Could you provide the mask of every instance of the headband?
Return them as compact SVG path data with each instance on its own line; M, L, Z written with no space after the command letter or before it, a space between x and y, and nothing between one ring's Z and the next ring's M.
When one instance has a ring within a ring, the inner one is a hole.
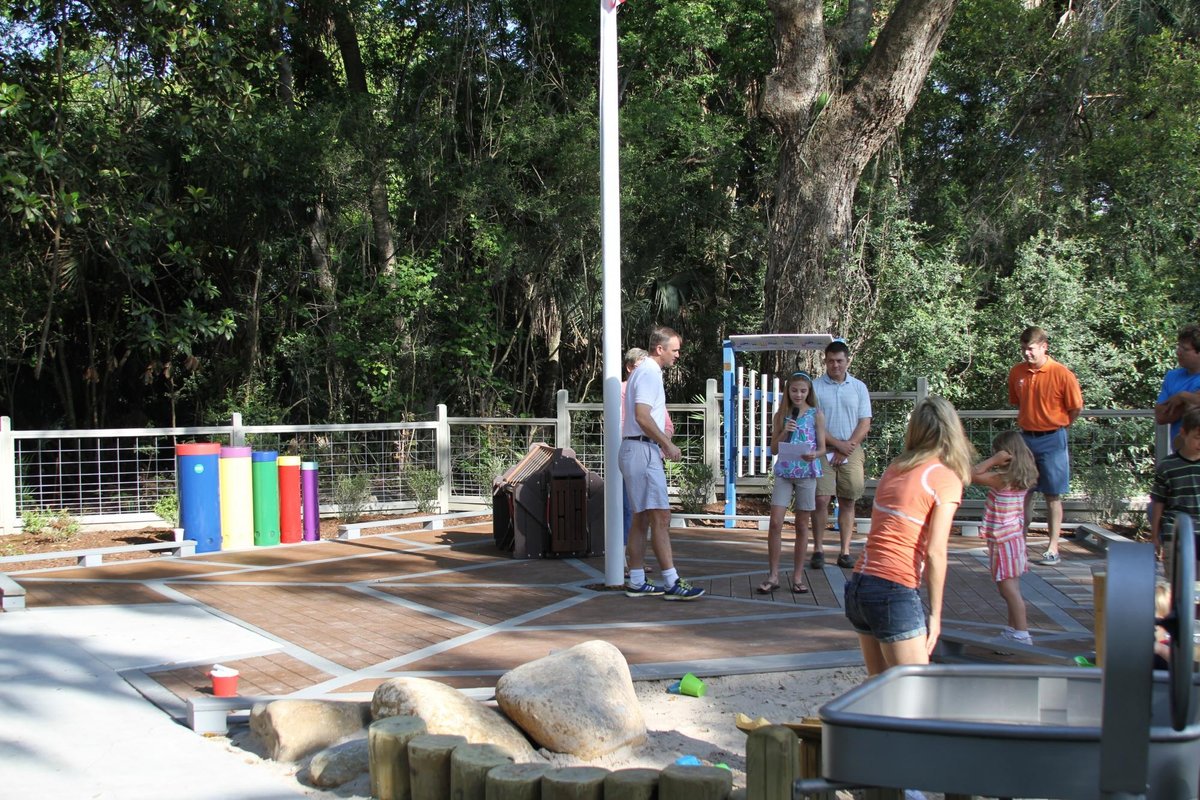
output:
M806 373L802 371L797 371L792 374L791 378L799 377L803 377L811 382L812 378Z

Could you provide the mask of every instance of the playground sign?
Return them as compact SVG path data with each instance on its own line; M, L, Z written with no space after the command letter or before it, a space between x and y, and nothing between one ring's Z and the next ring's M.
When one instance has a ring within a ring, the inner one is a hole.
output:
M766 474L770 457L769 446L770 417L780 400L780 381L778 377L747 369L737 364L737 354L744 352L766 352L814 350L822 350L835 339L831 334L795 334L731 335L723 344L723 417L725 424L722 461L725 475L725 527L732 527L735 521L729 517L736 514L736 478L745 475Z

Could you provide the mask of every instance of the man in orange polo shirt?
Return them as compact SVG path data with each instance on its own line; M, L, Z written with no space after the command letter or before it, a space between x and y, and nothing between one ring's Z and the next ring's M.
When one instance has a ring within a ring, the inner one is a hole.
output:
M1066 429L1078 416L1083 406L1082 394L1076 377L1068 368L1048 356L1048 335L1039 327L1029 327L1022 332L1020 339L1023 360L1011 368L1008 378L1009 402L1018 408L1018 426L1026 443L1034 455L1039 474L1038 482L1026 496L1025 519L1027 530L1030 521L1034 492L1042 492L1046 502L1049 539L1045 553L1038 563L1055 566L1060 560L1058 549L1063 512L1061 496L1069 491L1069 458Z

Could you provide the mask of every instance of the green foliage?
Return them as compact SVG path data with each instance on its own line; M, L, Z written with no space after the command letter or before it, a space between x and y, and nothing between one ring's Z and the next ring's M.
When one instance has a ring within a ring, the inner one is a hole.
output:
M701 462L665 462L668 474L671 480L677 487L679 502L684 513L702 513L715 486L716 475L710 466Z
M176 491L170 491L159 496L154 505L153 512L167 523L173 528L180 527L180 511L178 495Z
M371 499L372 491L370 478L367 474L340 475L335 481L333 488L333 500L338 508L338 520L343 523L352 523L359 520Z
M66 540L72 538L79 530L79 523L65 508L58 511L29 510L22 513L23 528L26 532L36 535L47 536L55 540Z
M407 470L404 474L404 479L416 500L418 511L424 514L436 513L439 509L439 498L440 490L444 482L442 474L437 469L422 468Z
M582 400L599 398L602 336L595 5L582 0L416 4L313 5L150 2L137 11L101 0L66 5L27 0L0 10L0 357L0 403L21 427L193 424L225 419L236 410L257 423L365 421L426 415L439 402L458 413L550 415L559 388ZM1053 3L1030 7L1019 0L963 0L907 125L865 174L859 191L854 245L868 275L854 368L878 389L908 389L920 374L960 406L1004 406L1004 380L1021 326L1037 322L1052 331L1052 354L1077 370L1089 405L1146 407L1171 359L1173 330L1200 315L1200 294L1186 290L1200 266L1199 58L1195 4L1183 0L1076 7L1060 25ZM673 324L686 340L671 396L690 396L721 371L720 342L727 334L760 330L778 142L758 115L761 86L773 63L773 19L762 0L677 0L625 4L620 11L623 346L641 343L652 322ZM512 455L487 449L474 456L483 488ZM350 82L353 63L329 29L358 43L362 84ZM382 264L376 226L389 223L395 257ZM836 24L845 5L826 2L827 22Z
M1091 420L1082 417L1072 425L1072 490L1086 496L1091 507L1095 508L1100 522L1124 525L1139 531L1148 523L1144 509L1130 507L1128 499L1147 496L1154 471L1153 436L1149 421L1132 419Z
M475 486L479 495L485 497L491 497L493 483L521 458L521 454L513 450L503 450L485 449L477 453L475 457L460 463L460 468Z

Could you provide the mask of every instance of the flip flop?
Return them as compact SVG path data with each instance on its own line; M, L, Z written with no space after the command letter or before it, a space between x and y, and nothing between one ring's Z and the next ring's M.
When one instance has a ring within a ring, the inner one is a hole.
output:
M768 594L780 589L780 583L771 581L768 580L759 585L755 590L757 594Z
M809 588L801 584L793 583L791 588L794 593L799 594L805 594L809 592Z

